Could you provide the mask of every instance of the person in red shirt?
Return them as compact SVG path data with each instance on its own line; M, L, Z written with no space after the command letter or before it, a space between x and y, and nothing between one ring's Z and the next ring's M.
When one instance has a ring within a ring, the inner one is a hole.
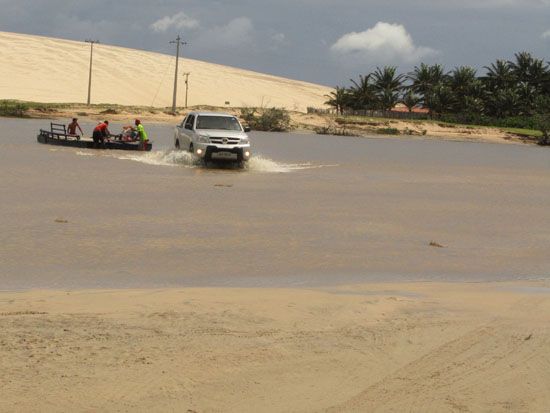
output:
M110 136L110 133L108 129L109 122L106 120L103 122L98 124L94 129L93 134L94 148L99 148L99 147L104 145L104 141L106 137Z

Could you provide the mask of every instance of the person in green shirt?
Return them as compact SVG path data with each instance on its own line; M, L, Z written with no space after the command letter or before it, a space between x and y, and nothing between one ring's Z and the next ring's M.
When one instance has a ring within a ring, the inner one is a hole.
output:
M140 145L142 150L146 150L147 149L148 137L147 133L146 133L144 128L139 119L135 119L135 129L137 133L138 137L140 141Z

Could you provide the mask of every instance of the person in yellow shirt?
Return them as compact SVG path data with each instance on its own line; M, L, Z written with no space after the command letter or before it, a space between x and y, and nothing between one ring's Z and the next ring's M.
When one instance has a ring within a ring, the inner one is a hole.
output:
M139 119L135 119L135 129L137 133L140 143L141 150L145 150L147 149L148 137L147 133L146 133L144 128Z

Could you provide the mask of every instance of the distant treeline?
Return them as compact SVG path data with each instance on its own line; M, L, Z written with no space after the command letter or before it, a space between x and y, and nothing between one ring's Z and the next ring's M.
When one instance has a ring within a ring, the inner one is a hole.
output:
M516 53L513 61L497 60L484 68L486 73L478 77L476 69L468 66L460 66L448 72L439 64L430 65L423 63L407 74L398 74L396 66L386 66L353 80L351 87L337 87L328 97L327 104L335 108L340 115L348 111L389 111L399 103L403 104L412 112L415 107L427 108L429 117L452 122L471 123L520 128L541 129L541 124L550 114L550 65L542 59L535 58L528 52Z

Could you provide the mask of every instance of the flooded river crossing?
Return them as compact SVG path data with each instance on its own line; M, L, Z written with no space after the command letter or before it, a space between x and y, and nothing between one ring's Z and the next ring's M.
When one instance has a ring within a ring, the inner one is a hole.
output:
M254 157L247 169L207 168L196 164L187 153L172 151L172 125L145 125L155 144L151 153L85 150L37 144L37 130L50 124L45 120L0 119L0 200L0 289L57 288L120 288L182 286L302 286L370 281L434 280L465 280L469 281L541 278L550 276L550 149L532 146L452 142L404 138L362 138L251 132ZM90 132L92 124L83 123L83 128ZM122 125L111 125L115 133Z

